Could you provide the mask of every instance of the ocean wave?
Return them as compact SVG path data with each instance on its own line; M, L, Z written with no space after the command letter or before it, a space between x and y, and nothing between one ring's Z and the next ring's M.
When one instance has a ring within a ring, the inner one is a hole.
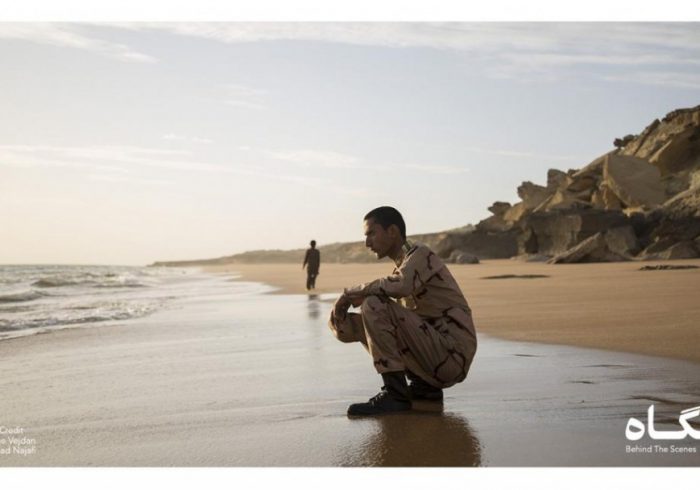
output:
M68 286L87 285L91 285L95 284L95 281L75 280L59 278L42 278L32 283L32 286L37 287L44 288L63 287Z
M42 278L32 283L32 286L42 288L74 287L79 286L99 288L139 288L148 287L148 285L132 280L122 280L118 281L110 280L102 282L93 280L59 278L58 278Z
M149 286L145 284L136 282L124 282L122 283L106 283L96 284L95 287L100 288L144 288Z
M149 269L125 266L0 266L0 340L20 336L67 328L88 327L114 323L125 323L154 313L179 300L214 291L212 281L229 291L229 283L213 281L210 276L173 269Z
M121 321L146 316L152 313L158 309L159 305L153 304L146 305L131 305L127 306L119 305L114 305L115 310L109 311L105 311L101 308L91 308L94 310L84 316L74 315L49 316L30 318L23 318L15 320L0 320L0 332L14 331L42 327L53 327L75 325L79 325L89 323L97 323L109 321Z
M25 302L34 300L40 298L45 295L37 291L33 291L25 291L14 293L4 294L0 295L0 303L6 303Z

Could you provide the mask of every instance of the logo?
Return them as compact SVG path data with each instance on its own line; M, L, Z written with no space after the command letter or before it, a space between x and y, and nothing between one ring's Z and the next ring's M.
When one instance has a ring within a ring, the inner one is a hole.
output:
M700 416L700 406L695 407L688 409L682 411L678 419L679 424L682 428L681 430L661 431L655 429L654 418L654 412L655 408L653 404L648 407L646 427L642 421L635 418L629 418L625 431L626 438L631 441L639 441L647 432L652 440L680 440L689 436L694 439L700 440L700 431L692 427L688 420Z

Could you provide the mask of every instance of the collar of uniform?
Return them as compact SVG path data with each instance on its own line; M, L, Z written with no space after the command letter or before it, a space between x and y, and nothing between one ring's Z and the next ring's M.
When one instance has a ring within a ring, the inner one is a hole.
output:
M407 240L406 240L402 246L400 255L396 258L395 263L398 268L402 263L406 255L410 250L413 246L413 244Z

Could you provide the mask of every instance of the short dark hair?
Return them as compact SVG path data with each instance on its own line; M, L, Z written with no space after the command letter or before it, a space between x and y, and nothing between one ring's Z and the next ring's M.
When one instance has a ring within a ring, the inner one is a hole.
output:
M374 222L379 224L386 230L392 225L397 225L403 239L406 239L406 226L403 218L400 212L394 208L389 206L382 206L374 209L365 215L364 220L372 219Z
M316 242L315 240L311 240L310 244L312 248L316 246Z

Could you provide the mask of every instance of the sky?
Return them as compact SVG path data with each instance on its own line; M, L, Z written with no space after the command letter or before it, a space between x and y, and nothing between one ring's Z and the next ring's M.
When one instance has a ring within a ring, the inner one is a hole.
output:
M700 23L424 23L277 22L257 23L4 23L0 24L0 108L0 264L147 264L154 261L220 257L248 250L304 248L312 238L320 244L362 240L362 217L375 206L393 205L404 214L409 234L435 232L475 223L489 216L488 207L495 201L518 202L516 189L524 180L544 185L548 168L579 168L613 148L614 138L640 133L649 123L674 109L700 105Z

